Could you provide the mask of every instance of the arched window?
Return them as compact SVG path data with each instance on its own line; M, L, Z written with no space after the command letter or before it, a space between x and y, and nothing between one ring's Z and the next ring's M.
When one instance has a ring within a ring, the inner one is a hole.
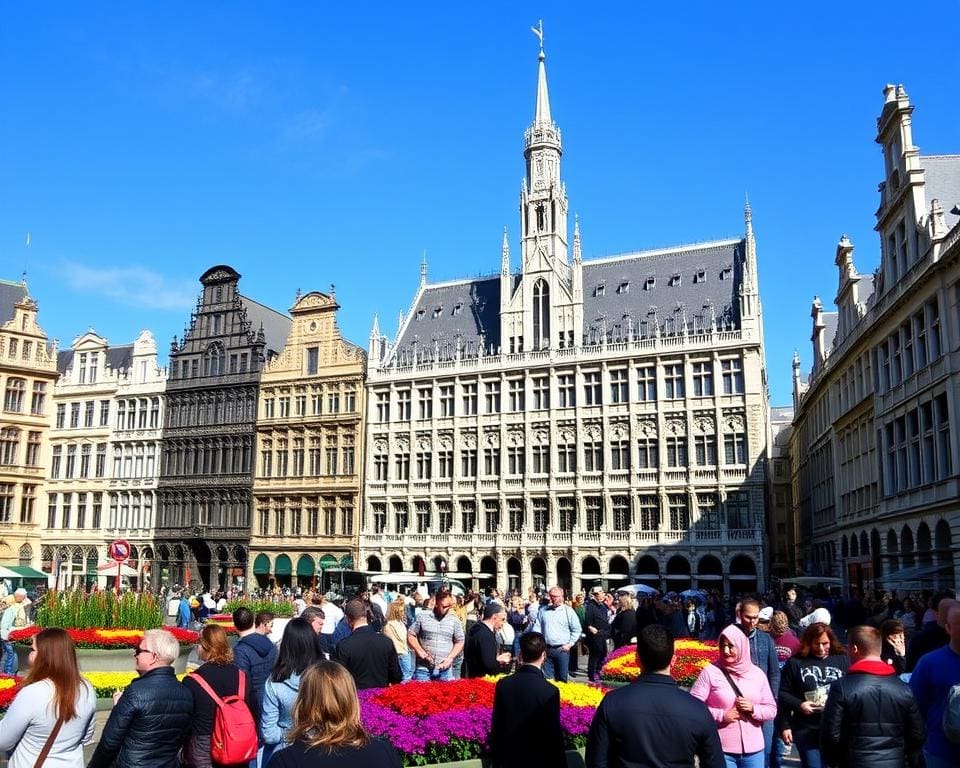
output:
M26 383L25 379L19 378L9 378L6 384L4 406L4 411L9 412L18 413L23 412L24 399L26 388Z
M213 343L208 348L204 357L204 376L219 376L225 372L224 367L225 353L222 345L218 343Z
M550 309L549 286L545 280L540 279L534 284L533 299L533 325L534 349L538 350L548 348L550 340Z

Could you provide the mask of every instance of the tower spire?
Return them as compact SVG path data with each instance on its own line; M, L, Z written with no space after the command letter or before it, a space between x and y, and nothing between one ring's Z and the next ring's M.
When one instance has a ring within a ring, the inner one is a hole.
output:
M536 109L534 125L548 125L552 124L545 67L543 24L541 19L536 27L530 28L538 38L540 44L539 59L538 83Z

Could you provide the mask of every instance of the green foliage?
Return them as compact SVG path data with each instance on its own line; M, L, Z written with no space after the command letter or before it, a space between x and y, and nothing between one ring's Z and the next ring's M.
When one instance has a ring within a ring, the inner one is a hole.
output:
M293 617L294 613L294 608L291 602L276 602L268 600L236 599L227 602L224 608L224 613L231 614L237 609L241 607L246 607L255 615L259 612L264 611L268 611L272 613L277 617Z
M162 626L162 605L152 594L125 592L118 597L113 591L95 591L89 594L81 590L64 591L50 591L45 594L36 612L36 624L42 628L57 627L80 629L100 628L115 629L150 629Z

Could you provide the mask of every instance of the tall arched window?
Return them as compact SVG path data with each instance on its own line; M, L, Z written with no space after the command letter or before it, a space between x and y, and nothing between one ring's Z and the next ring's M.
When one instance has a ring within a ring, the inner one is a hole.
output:
M218 376L225 372L224 366L225 354L223 346L215 341L208 348L205 354L204 367L204 376Z
M533 326L534 350L549 348L550 336L550 311L549 286L545 280L540 279L534 284L533 299Z

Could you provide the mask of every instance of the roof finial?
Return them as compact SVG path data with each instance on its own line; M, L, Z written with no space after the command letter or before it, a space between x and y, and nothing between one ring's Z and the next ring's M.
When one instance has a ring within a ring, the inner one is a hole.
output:
M745 205L744 212L746 232L748 237L753 237L752 216L752 210L747 193L745 191Z
M575 214L575 223L573 239L573 256L574 262L579 262L582 260L581 239L578 214Z
M425 285L427 280L427 261L426 250L424 248L420 268L420 281L421 285Z
M542 62L545 58L544 47L544 42L543 23L541 18L536 27L531 27L531 31L538 37L540 46L539 58Z

